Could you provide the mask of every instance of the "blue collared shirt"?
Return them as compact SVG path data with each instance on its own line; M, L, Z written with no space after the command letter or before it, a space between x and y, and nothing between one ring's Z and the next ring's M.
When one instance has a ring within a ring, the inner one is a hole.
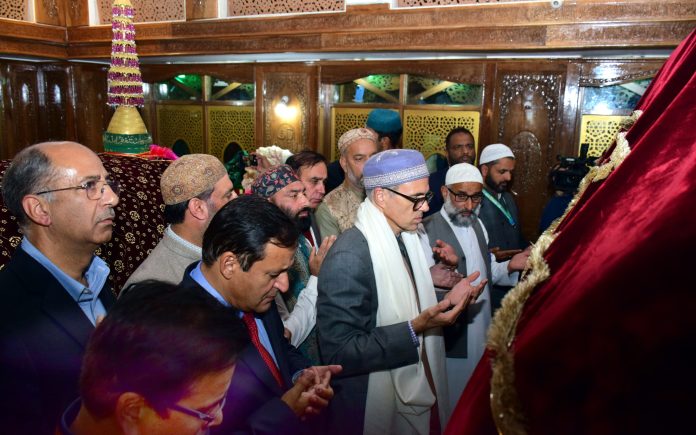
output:
M110 271L109 267L102 259L95 255L92 260L84 276L88 284L86 288L83 284L69 276L54 264L42 253L26 238L23 238L20 246L26 253L46 268L76 302L85 314L89 321L95 326L97 318L106 314L105 308L99 299L99 295L103 288L109 275Z
M190 273L191 278L195 281L217 300L222 304L228 307L232 306L222 296L205 278L201 270L201 261L196 266ZM255 321L258 329L259 340L264 347L272 357L277 367L278 363L272 347L270 341L268 334L263 323L259 318L255 317ZM239 317L242 318L243 312L239 310Z

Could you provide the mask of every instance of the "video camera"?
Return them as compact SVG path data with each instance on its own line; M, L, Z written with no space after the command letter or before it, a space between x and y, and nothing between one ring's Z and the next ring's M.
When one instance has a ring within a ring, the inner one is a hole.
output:
M552 183L555 190L559 190L568 193L572 193L576 191L581 181L589 171L589 167L594 165L594 159L587 156L589 144L585 143L581 145L580 157L569 157L558 155L557 157L559 162L549 174Z

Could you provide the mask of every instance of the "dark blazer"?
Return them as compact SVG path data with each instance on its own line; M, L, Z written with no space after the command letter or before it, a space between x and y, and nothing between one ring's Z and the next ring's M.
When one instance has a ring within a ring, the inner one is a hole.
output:
M468 274L465 255L457 238L449 224L439 212L426 218L423 222L431 246L434 247L436 240L441 240L451 245L459 258L458 271L464 275ZM446 356L450 358L466 358L468 345L467 332L469 315L460 315L454 324L443 328L445 342ZM480 223L477 219L473 227L482 257L486 266L485 270L479 271L484 278L491 280L491 258ZM446 293L436 288L436 294L440 302ZM471 305L465 311L474 310Z
M317 327L322 363L343 365L343 371L332 383L335 394L329 406L329 433L333 435L342 434L359 434L363 432L365 409L369 372L391 369L418 362L418 348L414 346L406 322L376 328L376 318L378 299L373 268L367 241L361 231L354 227L341 234L323 261L318 283L317 316Z
M487 231L489 239L488 248L493 248L498 247L503 250L518 249L524 249L528 244L522 235L518 209L512 194L506 191L502 195L508 210L516 222L515 226L511 225L502 212L484 195L481 205L479 216ZM498 309L501 305L501 301L511 288L507 286L490 285L491 301L491 306L494 311ZM483 187L494 196L497 195L485 186Z
M78 305L47 269L20 248L15 251L12 259L0 273L0 290L2 294L2 304L0 308L0 394L2 401L0 408L0 426L2 433L31 434L52 434L65 408L79 396L78 381L82 359L89 336L94 328ZM107 282L100 294L100 299L107 310L114 304L115 298Z
M429 177L429 190L433 192L433 197L429 204L429 210L423 215L426 217L434 214L440 211L444 203L444 199L441 192L441 188L445 183L446 176L449 166L443 168L439 168L436 172L431 173Z
M268 311L257 315L262 321L267 332L285 384L285 389L280 388L256 348L251 344L239 355L223 411L223 421L221 426L211 428L212 433L226 434L241 433L268 434L297 434L303 430L300 420L280 398L292 384L292 378L294 374L310 365L303 355L286 340L283 334L284 328L274 302ZM190 272L197 263L193 263L185 272L182 285L196 288L208 295L210 294L190 277Z
M522 236L518 209L513 196L508 192L504 192L502 195L508 210L517 224L512 226L503 213L484 195L481 204L479 218L483 223L488 233L489 240L488 247L493 248L498 247L502 250L519 249L524 249L528 244ZM496 194L484 186L487 191L495 196Z
M339 160L335 160L327 165L327 179L325 183L325 190L326 194L333 190L337 187L342 184L345 178L345 173L343 169L340 165Z

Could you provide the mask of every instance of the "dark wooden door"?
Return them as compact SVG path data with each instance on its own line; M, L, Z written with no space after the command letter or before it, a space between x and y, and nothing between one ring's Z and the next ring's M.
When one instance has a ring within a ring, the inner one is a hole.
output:
M549 197L548 180L548 170L566 147L561 141L561 131L564 126L564 96L568 65L564 62L526 61L520 62L498 63L496 68L493 116L489 137L492 142L504 143L512 149L516 157L516 165L512 187L518 203L523 234L528 240L533 241L538 237L538 228L542 210Z

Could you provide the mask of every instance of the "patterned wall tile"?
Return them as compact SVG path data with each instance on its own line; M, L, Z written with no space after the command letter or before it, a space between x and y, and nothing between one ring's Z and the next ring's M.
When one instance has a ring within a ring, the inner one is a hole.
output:
M181 21L186 20L186 15L185 0L131 0L134 10L134 22ZM101 24L110 24L112 15L111 11L113 0L98 0L99 14L99 19Z
M580 144L589 143L588 153L588 157L599 157L614 141L622 121L629 118L628 116L600 115L583 115L581 119L581 126L578 150L580 149Z
M311 1L299 0L288 0L284 1L270 0L228 0L228 17L244 16L299 13L324 12L343 11L345 8L345 0L315 0Z
M214 155L222 160L225 148L230 142L235 142L239 144L244 151L251 152L256 149L254 140L255 126L254 122L255 116L254 106L207 106L208 120L208 135L210 147L210 154Z
M157 128L159 145L163 146L172 147L177 140L184 140L188 145L191 153L204 153L204 143L203 108L199 105L170 105L157 105Z
M436 153L445 155L445 139L449 131L457 127L464 127L471 131L475 139L477 151L479 145L478 141L480 116L479 111L447 111L425 110L414 110L406 109L404 113L404 125L403 140L404 148L417 149L427 158Z
M17 20L27 20L28 1L8 0L0 0L0 18L5 18Z

